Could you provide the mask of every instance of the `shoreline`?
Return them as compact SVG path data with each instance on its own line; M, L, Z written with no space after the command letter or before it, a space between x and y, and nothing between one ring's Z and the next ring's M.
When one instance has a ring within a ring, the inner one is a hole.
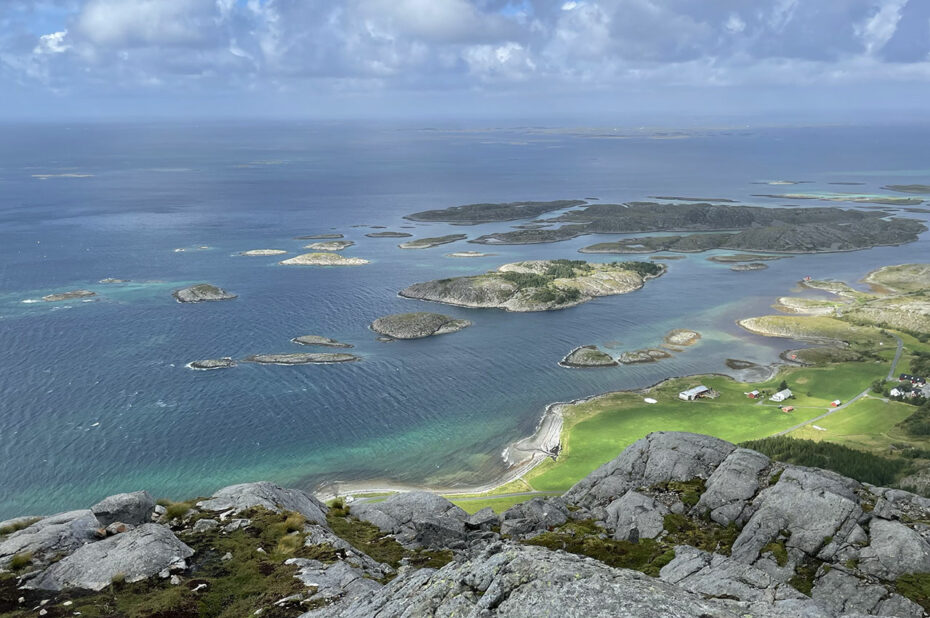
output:
M413 491L425 491L452 498L462 495L487 494L521 478L551 457L557 457L561 449L564 420L563 410L567 407L586 403L618 394L646 394L672 380L710 376L723 376L738 382L744 382L740 377L726 373L713 372L667 377L645 387L604 392L567 401L554 402L547 405L532 434L507 445L501 453L501 457L510 467L495 478L483 484L460 487L448 487L373 481L325 481L311 491L319 499L324 502L342 496L362 496L366 494L399 493ZM746 383L764 382L775 377L782 368L801 365L781 357L782 360L757 367L766 370L766 375ZM525 453L522 459L513 459L514 454ZM491 500L495 495L487 495ZM744 370L731 370L737 373Z

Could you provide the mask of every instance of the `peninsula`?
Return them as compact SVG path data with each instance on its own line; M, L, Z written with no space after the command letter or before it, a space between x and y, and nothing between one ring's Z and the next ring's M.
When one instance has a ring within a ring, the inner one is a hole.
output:
M886 220L887 213L825 207L797 208L771 208L713 203L678 203L631 202L622 204L592 204L546 221L564 223L561 228L518 230L483 235L469 242L483 244L530 244L562 241L587 234L625 234L645 232L690 232L682 236L625 239L616 243L600 243L581 250L588 253L645 253L667 250L694 252L720 248L725 249L795 253L851 250L913 242L927 227L919 220L902 218Z
M533 260L502 265L496 270L479 275L437 280L414 284L399 292L402 297L433 301L451 305L480 308L498 308L516 312L529 312L562 309L581 304L597 297L628 293L641 288L647 279L661 276L666 270L665 265L649 262L590 263L580 260Z
M594 345L585 345L574 349L559 362L560 366L571 368L584 368L607 367L617 366L618 362L610 355L604 352Z
M452 234L439 237L423 238L405 242L397 246L402 249L425 249L466 239L468 235L462 234Z
M587 204L584 200L555 200L557 201L535 202L486 203L470 204L450 207L445 209L429 210L411 214L403 217L408 220L428 222L442 222L471 224L508 221L536 217L544 213Z

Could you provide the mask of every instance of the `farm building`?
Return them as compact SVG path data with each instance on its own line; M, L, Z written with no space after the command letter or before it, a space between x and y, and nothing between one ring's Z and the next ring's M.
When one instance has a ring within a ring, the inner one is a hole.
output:
M838 407L842 404L841 400L838 399L833 401L830 404L831 407Z
M782 412L787 413L793 412L795 410L794 406L784 406L780 408Z
M782 402L792 397L794 395L790 389L786 389L777 392L769 398L770 400L776 402Z
M679 399L686 401L692 401L709 395L711 392L709 388L702 385L700 385L679 393Z
M890 390L889 395L892 397L900 397L904 395L908 391L903 391L897 388L894 388Z
M747 397L751 399L755 399L759 397L760 395L760 391L758 390L754 390L750 392L744 393Z

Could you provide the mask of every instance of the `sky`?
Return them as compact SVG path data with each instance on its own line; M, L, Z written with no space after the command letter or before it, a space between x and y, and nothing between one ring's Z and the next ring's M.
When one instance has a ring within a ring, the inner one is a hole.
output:
M603 119L623 116L668 117L814 116L825 119L859 115L877 118L922 113L930 100L930 0L108 0L0 0L0 119L96 117L307 117L424 118L465 117L538 118L564 116Z

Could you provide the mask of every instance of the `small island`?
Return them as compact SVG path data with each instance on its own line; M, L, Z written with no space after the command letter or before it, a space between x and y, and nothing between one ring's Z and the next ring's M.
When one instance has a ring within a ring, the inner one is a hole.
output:
M361 357L346 353L285 353L281 354L258 354L249 356L244 359L245 362L261 364L288 365L321 364L329 364L359 361Z
M236 367L237 363L230 357L225 357L218 359L211 359L188 362L186 367L193 370L206 371Z
M646 280L660 276L665 272L665 265L648 262L589 263L582 260L534 260L503 265L496 270L479 275L436 280L412 285L399 292L402 297L439 302L451 305L478 308L498 308L516 312L527 312L563 309L587 302L597 297L628 293L641 288Z
M447 254L446 253L446 257L459 258L469 258L490 257L496 255L492 253L486 253L475 251L461 251Z
M318 335L304 335L291 339L292 342L300 345L315 346L321 346L337 348L350 348L355 347L351 344L345 343L326 337Z
M701 338L701 334L696 331L685 329L676 329L669 332L664 338L664 342L669 345L683 347L687 347L696 344Z
M98 281L98 283L103 284L119 284L132 282L130 280L108 277Z
M76 290L43 296L41 300L45 302L57 302L78 299L96 296L96 293L92 291L81 289L83 290Z
M353 257L351 258L332 253L314 252L299 255L289 259L278 262L283 265L303 265L326 266L355 266L369 264L369 260Z
M253 250L242 251L238 254L241 256L272 256L285 254L288 252L284 250L274 249L257 249Z
M897 184L893 185L882 186L882 190L889 190L902 193L923 194L930 194L930 185L922 184L912 184L900 185Z
M746 253L735 253L708 257L707 260L714 262L726 264L729 263L741 263L746 262L769 261L794 257L790 255L770 255Z
M671 358L672 354L665 350L652 348L627 352L624 352L617 357L617 361L622 364L631 364L652 363L662 359Z
M366 237L375 238L403 238L412 237L413 235L409 233L404 232L388 231L382 232L376 232L365 234Z
M439 237L425 238L404 242L397 246L402 249L425 249L466 239L468 235L462 234L452 234Z
M330 241L326 241L316 242L305 246L304 248L319 251L340 251L354 245L354 241L346 240L334 240Z
M472 325L469 320L456 319L442 314L425 312L415 312L389 315L377 319L369 326L372 330L380 335L394 339L415 339L457 332Z
M871 195L837 194L817 194L795 193L788 193L786 194L756 194L752 197L762 197L779 199L798 200L814 200L834 202L847 202L865 204L877 204L882 205L905 206L918 205L924 202L922 199L891 196Z
M768 269L768 265L762 262L749 262L751 263L736 264L729 269L732 271L737 272L748 271L763 270Z
M575 348L559 362L559 366L571 368L588 368L618 366L618 362L611 356L593 345L587 345Z
M237 298L237 295L229 293L222 289L211 284L204 283L176 290L172 294L179 303L190 303L207 302L229 300Z
M340 233L323 233L321 234L317 234L294 237L299 240L327 240L340 239L344 238L344 235Z
M441 209L424 211L405 216L405 219L416 221L460 223L471 224L508 221L536 217L544 213L586 204L584 200L556 200L544 202L479 203L457 206Z

